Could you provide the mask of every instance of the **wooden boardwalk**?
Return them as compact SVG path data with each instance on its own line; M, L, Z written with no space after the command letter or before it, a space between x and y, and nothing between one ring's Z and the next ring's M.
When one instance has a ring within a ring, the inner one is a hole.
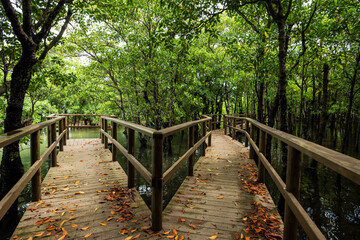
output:
M68 140L63 152L58 153L58 163L59 167L51 168L42 183L42 201L31 203L21 220L12 238L25 239L37 236L42 239L79 239L96 239L121 239L126 237L120 233L134 230L133 234L138 234L138 229L149 229L151 212L137 192L133 190L135 202L131 201L131 193L126 193L124 197L130 197L126 201L131 202L128 207L122 206L119 202L107 200L109 194L114 191L118 194L113 188L119 190L127 185L127 177L118 162L112 162L110 151L104 149L99 139L78 140ZM123 222L126 217L130 219Z
M246 234L242 231L246 226L242 220L246 213L250 213L253 208L252 202L256 201L276 212L275 206L265 186L266 193L261 195L253 195L241 189L243 176L249 174L247 166L255 164L253 160L248 158L248 150L242 144L228 136L223 135L223 130L213 131L212 138L212 146L207 148L205 157L201 157L194 167L194 176L186 178L177 193L172 199L166 208L164 214L164 228L167 229L175 228L185 239L192 239L196 240L207 239L211 237L218 239L236 239L234 235L243 233L245 238Z
M270 196L266 193L261 196L251 194L241 189L243 185L244 176L249 174L248 168L249 164L253 164L253 160L248 159L248 150L243 145L227 136L223 136L223 130L213 131L212 146L206 149L206 156L200 158L194 167L194 176L186 178L177 193L163 212L163 230L159 233L154 233L150 230L151 222L150 218L151 212L139 195L135 190L126 191L127 179L126 174L117 162L112 162L110 151L104 149L99 139L77 140L68 140L63 152L58 153L58 167L50 169L42 184L42 201L31 203L21 220L12 238L21 239L74 239L195 239L236 239L236 234L241 234L242 230L246 227L242 220L246 214L252 211L254 201L261 202L269 208L276 211ZM114 200L121 193L121 201Z

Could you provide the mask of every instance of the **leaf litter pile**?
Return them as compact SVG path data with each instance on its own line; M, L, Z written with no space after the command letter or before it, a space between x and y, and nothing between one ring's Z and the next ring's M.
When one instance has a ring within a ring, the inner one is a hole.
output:
M242 220L247 226L243 231L247 234L249 234L255 239L261 238L263 239L276 240L283 239L283 230L282 225L279 214L261 204L261 202L255 201L253 203L252 201L253 209L251 212L245 214ZM267 196L267 191L265 185L262 183L257 182L257 171L256 164L252 163L248 163L246 164L242 164L240 169L238 171L241 178L241 189L253 195L258 195L262 197L262 202L269 203ZM235 234L235 239L244 239L242 234Z

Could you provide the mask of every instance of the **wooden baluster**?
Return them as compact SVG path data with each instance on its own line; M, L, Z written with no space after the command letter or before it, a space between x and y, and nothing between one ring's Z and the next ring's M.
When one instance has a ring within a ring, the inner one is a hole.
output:
M217 128L216 123L217 125L216 121L217 123L217 115L214 115L212 116L213 120L213 129L216 130Z
M300 193L301 171L302 160L302 156L301 152L296 149L292 147L288 146L287 166L286 177L286 190L294 195L296 199L299 199ZM297 230L298 222L295 216L291 210L288 204L287 205L285 201L284 224L284 240L297 240Z
M117 141L117 124L114 122L112 122L112 138ZM117 149L115 145L116 144L112 144L112 161L117 161Z
M108 120L104 119L104 130L106 134L108 131L108 126L107 121ZM104 134L104 148L107 149L108 147L108 139Z
M212 142L211 143L212 137L212 135L211 132L208 138L208 146L211 146ZM211 120L210 119L209 126L209 131L212 132L211 124Z
M228 117L224 116L224 126L223 124L224 128L224 134L227 135L227 124L228 126L227 118Z
M58 123L58 127L59 137L60 135L63 131L63 126L62 121L61 119ZM62 151L63 151L63 137L59 142L59 150Z
M152 231L160 231L162 228L162 212L163 190L162 168L163 162L162 164L163 158L163 135L158 133L153 133L152 152L152 208L151 206L152 214Z
M51 144L55 142L56 140L56 123L53 123L51 126ZM51 157L52 155L52 167L56 167L57 165L57 148L55 147L52 152Z
M234 116L232 124L233 125L232 132L232 137L235 138L236 138L236 128L235 130L236 124L236 119Z
M266 134L265 132L260 130L259 150L265 157L266 147ZM258 165L258 182L263 183L265 182L265 167L259 158Z
M249 123L246 119L245 121L245 131L248 132L249 127ZM249 138L245 137L245 147L248 147L248 139Z
M133 129L129 128L128 129L128 152L129 154L134 155L135 149L135 132ZM130 161L127 161L128 165L128 188L133 188L135 184L134 185L135 179L135 169L133 165Z
M32 165L36 163L40 158L40 130L37 131L31 134L30 139L30 145L31 163ZM39 168L39 169L32 178L32 201L37 201L41 200L41 168Z
M66 139L67 141L67 132L66 121L66 117L62 120L63 130L66 130L66 132L63 138L63 145L66 145L67 143Z
M65 116L65 121L66 135L66 139L69 139L69 116Z
M188 130L188 149L192 148L194 145L194 126L190 126ZM193 172L194 158L194 153L190 155L188 161L188 176L193 176ZM211 123L210 124L211 126Z
M99 139L100 137L102 144L103 142L103 136L101 131L102 129L102 119L100 115L99 120Z
M250 132L250 136L253 141L255 141L255 132L256 130L254 125L252 123L251 125ZM249 158L252 159L254 159L255 152L253 146L250 144Z
M202 144L201 152L201 156L205 156L206 145L205 140ZM202 123L201 132L202 132L201 136L204 137L206 134L205 122Z

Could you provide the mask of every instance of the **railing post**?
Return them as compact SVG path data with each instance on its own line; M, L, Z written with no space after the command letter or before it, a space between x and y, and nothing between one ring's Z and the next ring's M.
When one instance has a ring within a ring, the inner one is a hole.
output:
M227 123L227 118L228 117L224 116L224 124L223 122L224 126L223 124L224 130L224 134L227 135L227 127L228 121Z
M102 129L102 119L100 115L99 120L99 139L100 137L102 144L103 142L103 136L101 131Z
M217 115L213 115L212 118L213 122L212 120L213 124L213 129L216 130L217 128L216 123L217 125ZM215 122L214 120L215 118Z
M59 137L60 135L63 131L63 126L62 121L61 119L58 123L58 127ZM59 144L59 150L62 151L63 151L63 139L64 138L60 139Z
M190 126L188 130L188 149L192 148L194 145L194 126ZM194 158L194 153L190 155L188 161L188 176L193 176L193 172Z
M67 135L66 119L66 116L62 121L63 132L65 129L66 131L66 132L63 138L62 137L63 143L63 145L66 145Z
M108 147L108 139L104 134L104 148L107 149ZM104 120L104 130L106 134L108 129L107 123L107 121L105 118Z
M115 140L117 140L117 124L114 122L112 122L112 138ZM117 149L115 145L116 144L112 144L112 161L117 161Z
M301 170L301 166L302 162L301 152L296 149L292 147L288 146L287 166L286 177L286 190L294 195L296 199L299 199L300 193ZM297 230L298 222L294 214L291 210L288 204L287 205L285 201L284 224L284 239L287 240L291 239L292 240L297 240Z
M37 131L31 134L30 141L31 163L32 165L37 162L40 158L40 130ZM32 178L32 201L39 201L41 198L41 168L39 168L39 169Z
M245 131L248 132L249 127L249 123L246 119L245 121ZM249 138L245 137L245 147L248 147L248 139Z
M53 123L51 126L51 144L55 142L56 140L56 123ZM57 148L55 147L52 152L52 167L58 166L57 165Z
M212 135L211 132L208 138L208 146L211 146L212 143L211 142L212 138L211 140L212 136ZM209 131L212 132L211 121L210 122L209 127Z
M65 120L66 130L66 139L69 139L69 116L65 116Z
M250 134L251 139L255 142L255 138L254 140L255 134L255 126L252 124L251 123ZM253 146L250 144L249 158L252 159L254 159L255 152Z
M236 128L235 130L236 124L236 119L234 116L232 124L233 127L232 132L232 137L235 138L236 138Z
M266 147L266 133L264 131L260 130L259 150L265 157ZM263 183L265 182L265 167L259 157L258 166L258 182Z
M129 128L128 129L128 153L132 155L134 155L135 149L135 132L133 129ZM135 169L131 162L129 161L127 161L128 165L128 188L133 188L135 184Z
M206 148L205 140L202 144L201 152L201 156L205 156L205 152ZM205 122L202 123L201 132L202 132L201 136L204 137L206 134Z
M100 130L101 128L100 133L101 138L101 142L103 145L105 141L104 140L104 135L101 130L104 130L104 120L105 119L101 118L101 125Z
M151 206L152 214L152 231L160 231L162 228L162 212L163 190L162 168L163 162L162 164L163 158L163 135L158 133L153 133L152 152L152 208Z

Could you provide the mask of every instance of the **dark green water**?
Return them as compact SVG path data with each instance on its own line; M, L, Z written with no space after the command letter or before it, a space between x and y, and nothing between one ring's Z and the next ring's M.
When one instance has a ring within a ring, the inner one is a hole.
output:
M300 203L328 240L329 239L341 240L346 239L360 239L360 186L345 178L337 174L332 170L319 163L315 169L311 167L312 160L304 154L303 159L301 182L301 188ZM277 140L272 140L272 153L271 164L281 177L283 166L281 155L280 145ZM280 193L268 173L266 179L266 184L275 203L279 201ZM360 152L350 145L346 154L359 159L360 157ZM305 233L300 226L299 235L299 239L308 239ZM334 142L327 139L324 145L338 151L340 150L335 148L329 143ZM241 135L238 140L245 141Z

